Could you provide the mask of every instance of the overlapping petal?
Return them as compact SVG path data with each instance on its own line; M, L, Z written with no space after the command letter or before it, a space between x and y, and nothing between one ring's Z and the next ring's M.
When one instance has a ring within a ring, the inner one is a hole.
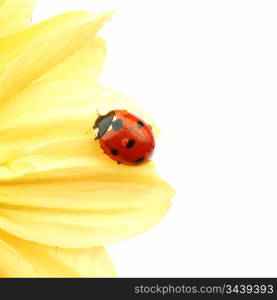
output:
M84 46L66 59L35 80L32 84L36 84L42 82L57 80L64 80L68 79L77 80L81 80L95 82L97 81L101 72L103 68L104 63L106 54L105 42L103 38L97 36L89 39Z
M0 74L2 73L0 80L0 102L7 101L10 97L18 92L32 82L62 62L84 46L97 32L101 27L111 16L110 12L96 15L92 15L86 12L72 12L51 19L31 27L23 31L0 40Z
M77 250L79 249L65 249L45 246L19 239L0 230L0 277L114 277L115 273L113 265L108 255L103 247L99 247Z
M14 33L25 28L28 24L31 18L32 12L35 4L35 0L0 0L0 37Z
M1 108L2 127L0 131L0 141L3 146L0 156L2 163L0 174L3 183L0 187L0 205L1 209L0 226L8 232L25 239L53 246L76 248L88 247L107 244L139 234L155 225L167 211L173 191L165 182L160 179L152 163L137 167L118 165L104 155L91 129L100 109L108 111L116 107L124 108L142 116L148 121L148 116L126 96L106 88L81 81L66 80L43 83L31 86L13 98Z

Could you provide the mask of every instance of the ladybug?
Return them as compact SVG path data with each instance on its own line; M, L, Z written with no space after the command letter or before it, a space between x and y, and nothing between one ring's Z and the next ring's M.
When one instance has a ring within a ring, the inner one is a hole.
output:
M132 165L138 165L148 161L152 154L155 146L155 142L151 126L147 124L138 117L130 113L126 110L113 110L105 115L101 115L97 118L93 127L96 133L96 140L99 139L100 145L104 152L108 156L119 164Z

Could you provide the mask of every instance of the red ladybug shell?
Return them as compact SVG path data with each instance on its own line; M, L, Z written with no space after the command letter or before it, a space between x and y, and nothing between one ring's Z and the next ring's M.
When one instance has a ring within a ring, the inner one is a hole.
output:
M97 133L96 139L99 139L100 145L104 152L106 154L112 159L120 163L128 165L137 165L147 161L153 152L155 146L155 142L151 127L139 118L125 110L114 110L105 115L98 117L94 125L94 129L96 129Z

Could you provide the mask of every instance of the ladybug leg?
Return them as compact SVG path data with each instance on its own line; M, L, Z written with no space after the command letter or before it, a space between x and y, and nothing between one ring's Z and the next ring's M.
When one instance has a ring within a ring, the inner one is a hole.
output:
M93 125L86 133L87 134L88 134L93 130L95 129ZM99 111L100 110L96 109L96 114L98 118L100 115ZM96 138L95 137L95 139L96 139Z

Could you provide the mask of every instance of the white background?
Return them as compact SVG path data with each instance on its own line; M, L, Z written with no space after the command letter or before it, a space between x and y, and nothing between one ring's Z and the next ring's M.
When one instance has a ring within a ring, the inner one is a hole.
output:
M108 249L115 263L119 277L138 277L155 276L160 277L243 276L277 276L276 241L277 217L277 191L276 187L277 171L277 116L277 42L277 1L234 0L204 1L166 0L39 0L33 22L39 21L62 12L74 9L86 9L96 12L115 9L116 14L111 23L107 24L101 34L107 39L108 51L107 61L101 83L122 91L137 99L152 115L162 131L155 157L162 175L178 191L168 215L155 228L137 237L111 245Z

